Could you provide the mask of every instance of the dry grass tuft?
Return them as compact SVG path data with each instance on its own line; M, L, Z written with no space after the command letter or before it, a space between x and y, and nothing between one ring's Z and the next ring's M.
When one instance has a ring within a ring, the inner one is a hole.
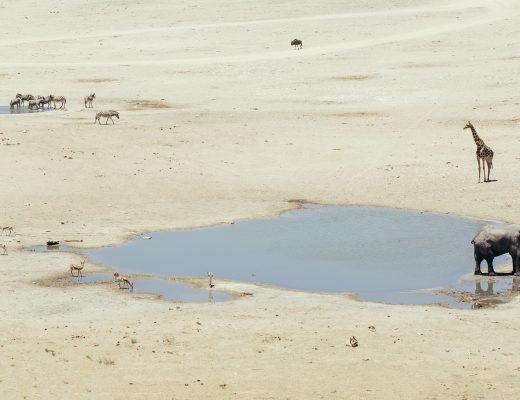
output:
M98 361L99 364L108 365L115 365L115 361L112 359L105 357L101 358Z
M374 76L370 75L348 75L344 76L332 77L336 80L349 81L359 81L366 80L374 78Z
M174 106L165 102L161 101L153 100L130 100L126 102L129 106L128 110L136 110L159 109L163 109L174 108Z
M379 117L383 116L383 114L375 112L343 112L341 113L334 113L330 116L348 118L371 117Z

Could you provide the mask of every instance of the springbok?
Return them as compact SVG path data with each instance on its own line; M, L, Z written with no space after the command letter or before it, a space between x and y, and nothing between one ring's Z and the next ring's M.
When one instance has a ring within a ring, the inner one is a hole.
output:
M107 118L106 123L107 125L109 119L114 123L112 117L115 116L119 119L119 114L118 112L113 110L108 110L110 111L102 111L97 113L95 118L95 122L93 123L99 122L99 124L101 124L100 119L102 117Z
M93 108L92 102L94 101L92 100L96 98L95 92L85 97L85 108Z
M82 273L83 267L84 269L85 260L82 260L80 264L70 264L70 272L71 276L80 277L78 276L83 276ZM77 271L77 275L74 275L73 271Z
M10 102L10 109L14 109L14 107L16 104L17 108L20 108L21 102L21 98L15 98L17 99L12 99Z
M17 93L16 96L16 98L20 98L21 102L21 105L24 106L24 103L25 101L34 100L34 96L30 94L23 95L19 93Z
M2 232L2 236L4 232L10 236L14 231L13 227L11 226L2 226L1 228Z
M133 283L130 279L129 277L120 275L117 271L113 274L115 281L119 283L118 284L120 289L129 289L133 290Z
M8 255L7 250L7 246L4 244L0 244L0 248L3 249L3 255Z
M298 49L302 49L303 45L302 41L298 39L295 38L295 39L291 41L291 46L293 46Z
M63 96L56 96L50 95L51 100L54 102L54 109L56 109L56 102L60 102L61 103L59 109L65 108L66 102L66 98Z

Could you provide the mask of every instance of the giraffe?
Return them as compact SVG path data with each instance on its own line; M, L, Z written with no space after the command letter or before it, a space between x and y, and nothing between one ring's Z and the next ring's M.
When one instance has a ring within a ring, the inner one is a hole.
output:
M493 164L493 152L491 148L487 146L484 142L478 135L474 127L469 120L463 129L471 129L474 141L477 147L476 154L478 164L479 178L479 184L480 182L481 173L480 160L482 160L482 168L484 176L484 182L489 182L490 169L492 168ZM488 167L488 175L486 180L485 165L486 163Z

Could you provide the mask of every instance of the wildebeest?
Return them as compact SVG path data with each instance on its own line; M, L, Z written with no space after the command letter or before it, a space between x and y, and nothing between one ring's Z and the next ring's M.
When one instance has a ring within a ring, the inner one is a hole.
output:
M291 41L291 46L293 46L298 49L302 49L303 45L302 40L296 39L296 38Z

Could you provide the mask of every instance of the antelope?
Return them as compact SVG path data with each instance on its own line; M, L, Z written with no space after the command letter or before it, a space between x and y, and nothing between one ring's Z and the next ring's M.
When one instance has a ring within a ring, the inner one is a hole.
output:
M66 102L66 98L63 96L56 96L50 95L51 100L54 102L54 109L56 109L56 103L57 101L61 103L59 109L65 108Z
M0 248L3 249L3 255L8 255L7 250L7 246L4 244L0 244Z
M130 279L129 277L120 275L117 271L113 275L116 282L118 282L119 287L120 289L124 289L124 288L133 290L133 283ZM125 287L121 286L124 285Z
M4 232L10 236L14 231L14 230L12 226L3 226L2 228L1 226L2 234L2 236Z
M85 260L82 260L80 264L70 264L70 272L71 276L80 277L78 276L83 276L82 273L83 267L84 269ZM74 275L73 271L77 271L78 275Z
M21 105L23 106L25 101L34 100L34 96L30 94L24 95L17 93L16 96L17 99L18 97L21 101Z
M19 110L20 107L21 101L21 98L15 98L10 101L10 109L14 109L15 104Z
M95 93L93 93L85 97L85 108L93 108L92 103L93 99L97 98L96 97ZM90 107L87 106L91 105L90 106Z
M119 114L118 112L113 110L108 110L110 111L102 111L97 113L95 118L95 122L93 123L99 122L101 125L100 118L103 117L107 118L106 123L107 125L109 119L114 123L112 117L115 116L119 119Z

